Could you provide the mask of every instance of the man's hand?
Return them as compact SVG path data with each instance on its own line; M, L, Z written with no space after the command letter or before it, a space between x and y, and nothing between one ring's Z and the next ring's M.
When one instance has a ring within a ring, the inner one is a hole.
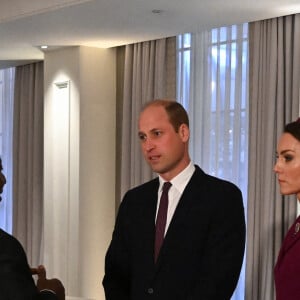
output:
M65 300L65 289L61 281L60 280L55 278L51 279L47 279L46 276L46 271L45 266L41 265L36 268L31 268L31 271L33 275L38 275L37 286L38 290L41 292L44 290L49 290L55 293L57 296L59 300Z

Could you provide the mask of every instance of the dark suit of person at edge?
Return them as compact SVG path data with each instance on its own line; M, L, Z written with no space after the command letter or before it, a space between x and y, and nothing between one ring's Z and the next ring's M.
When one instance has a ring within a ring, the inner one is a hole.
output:
M188 116L181 104L171 100L154 100L145 105L139 117L139 138L144 158L158 177L128 191L121 202L116 221L111 242L105 257L105 272L103 283L106 300L142 300L146 299L165 300L226 300L231 298L237 284L242 264L245 244L245 225L244 210L241 192L234 184L208 175L198 166L191 163L188 148L190 133ZM163 182L171 182L171 187L168 192L169 200L165 236L156 261L154 257L155 225Z
M11 235L0 229L0 300L65 300L65 290L63 285L59 279L46 279L46 271L43 265L31 269L28 264L26 255L23 248L17 239ZM2 160L0 157L0 201L2 200L1 196L3 188L6 183L6 179L2 171ZM32 275L38 275L37 285L35 285Z

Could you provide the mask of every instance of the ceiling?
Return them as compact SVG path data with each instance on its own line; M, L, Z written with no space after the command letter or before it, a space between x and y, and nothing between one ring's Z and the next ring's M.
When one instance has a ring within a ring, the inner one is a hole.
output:
M51 49L56 47L81 45L105 48L176 35L181 33L198 31L203 29L264 19L300 12L300 0L25 0L1 0L0 21L0 67L4 67L23 63L23 62L43 59L44 52L40 50L39 45L49 45Z

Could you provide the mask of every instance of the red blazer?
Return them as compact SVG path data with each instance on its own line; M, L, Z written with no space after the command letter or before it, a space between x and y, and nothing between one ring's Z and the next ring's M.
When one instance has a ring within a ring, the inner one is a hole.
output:
M278 300L299 300L300 298L300 236L300 217L298 217L294 224L290 228L283 242L277 261L274 272L275 276L276 298Z

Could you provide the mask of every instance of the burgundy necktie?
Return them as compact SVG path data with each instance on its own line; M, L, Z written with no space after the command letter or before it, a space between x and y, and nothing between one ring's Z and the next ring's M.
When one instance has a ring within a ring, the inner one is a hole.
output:
M168 207L168 192L172 184L169 182L165 182L163 186L163 189L160 201L159 208L156 221L155 238L155 245L154 254L155 262L156 262L162 243L163 243L166 224Z

